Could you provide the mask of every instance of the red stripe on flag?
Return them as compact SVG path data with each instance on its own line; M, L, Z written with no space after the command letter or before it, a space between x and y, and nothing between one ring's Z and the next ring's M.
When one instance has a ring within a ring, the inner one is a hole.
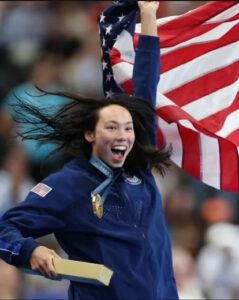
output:
M198 25L195 27L191 26L189 31L188 27L185 31L181 31L180 28L176 28L172 31L173 30L163 29L160 25L157 30L159 37L160 35L160 40L162 48L172 47L177 45L178 44L205 33L213 29L218 26L217 22L212 24L202 24Z
M132 80L130 80L132 79L128 80L121 84L121 86L128 94L132 94L133 88Z
M208 130L208 128L202 126L199 121L195 120L193 117L183 110L180 107L171 105L169 105L159 108L157 108L156 111L157 115L161 117L163 119L168 123L178 123L178 121L182 120L186 120L192 123L195 129L196 130L207 135L215 138L217 136L216 135ZM180 126L183 126L181 123Z
M236 24L225 34L219 38L219 39L207 42L200 42L198 43L194 41L194 45L188 45L172 51L161 56L161 74L171 69L181 65L190 61L204 54L230 44L238 40L239 24ZM163 44L162 47L163 49Z
M239 13L237 13L237 14L230 18L228 21L233 21L238 19L239 17Z
M135 33L133 37L133 45L134 49L138 47L139 38L139 34L137 33Z
M192 102L192 101L200 98L222 88L231 84L236 81L239 77L239 61L236 62L229 65L211 72L193 80L183 85L166 93L165 92L165 96L172 100L180 106L182 106Z
M182 168L197 179L200 179L200 148L199 137L198 133L185 127L179 125L178 128L181 138L183 146L183 153Z
M194 36L189 32L196 26L198 26L208 20L224 11L229 8L237 4L237 1L226 1L222 2L216 1L211 1L202 6L197 8L168 22L160 26L160 31L162 34L166 33L169 41L171 35L173 38L182 34L188 32L187 39Z
M218 112L203 119L199 121L201 125L209 130L214 133L220 130L222 127L228 115L239 109L239 92L238 92L231 105L228 107L219 111ZM235 145L239 145L239 141L238 137L236 141L236 139L234 140L233 141ZM238 122L238 126L239 128L239 124Z
M239 173L238 158L238 154L235 146L231 143L225 140L219 140L220 156L220 160L221 170L220 174L221 184L221 189L225 190L229 192L234 192L239 190Z
M117 64L122 62L123 60L121 58L121 53L118 49L114 48L113 47L110 51L110 58L111 66L113 66Z
M230 141L238 147L239 147L239 129L237 129L235 130L229 134L226 138L226 139Z
M196 120L190 115L179 107L177 106L171 105L167 105L159 108L156 108L156 111L159 116L169 123L175 122L179 121L180 120L188 120L193 123L198 123L198 124L200 123Z

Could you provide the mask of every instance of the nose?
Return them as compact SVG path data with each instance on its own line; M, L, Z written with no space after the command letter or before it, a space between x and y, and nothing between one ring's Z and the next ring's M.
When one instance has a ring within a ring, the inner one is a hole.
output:
M123 128L119 128L119 129L117 133L117 139L120 140L126 140L127 137L127 133L125 129Z

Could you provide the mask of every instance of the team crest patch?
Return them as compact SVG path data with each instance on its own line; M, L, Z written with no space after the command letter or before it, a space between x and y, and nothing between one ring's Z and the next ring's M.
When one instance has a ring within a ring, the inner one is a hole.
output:
M44 197L53 189L47 185L43 183L38 183L36 186L31 189L31 191L38 195L42 197Z
M138 178L140 177L135 176L131 176L127 174L123 174L123 176L125 180L125 182L126 182L132 185L138 185L142 183L142 179Z

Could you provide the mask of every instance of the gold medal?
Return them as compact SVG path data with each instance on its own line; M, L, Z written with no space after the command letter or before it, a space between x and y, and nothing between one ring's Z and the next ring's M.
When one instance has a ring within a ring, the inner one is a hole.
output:
M92 206L93 212L100 220L103 216L103 202L101 196L99 194L95 194L93 195L92 196Z

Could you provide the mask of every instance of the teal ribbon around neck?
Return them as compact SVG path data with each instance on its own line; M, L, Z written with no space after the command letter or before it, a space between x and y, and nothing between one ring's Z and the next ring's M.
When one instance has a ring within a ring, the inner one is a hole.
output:
M115 177L113 170L102 161L95 156L92 155L90 159L90 164L92 165L107 177L106 179L91 192L91 196L98 194L100 195L102 199L102 202L103 204L108 195L110 191L111 187L115 181L118 177L120 173L120 171Z

